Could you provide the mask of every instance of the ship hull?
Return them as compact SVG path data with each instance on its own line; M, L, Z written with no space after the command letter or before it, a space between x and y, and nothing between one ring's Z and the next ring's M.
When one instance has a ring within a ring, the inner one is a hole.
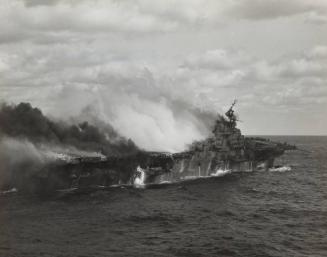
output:
M268 160L256 162L257 161L244 160L236 162L232 162L224 161L217 162L214 158L204 158L200 161L193 157L187 159L175 160L173 166L170 171L157 176L150 180L148 176L146 183L155 183L174 182L184 180L207 177L215 177L218 175L223 175L234 172L247 172L267 170L274 165L272 160Z

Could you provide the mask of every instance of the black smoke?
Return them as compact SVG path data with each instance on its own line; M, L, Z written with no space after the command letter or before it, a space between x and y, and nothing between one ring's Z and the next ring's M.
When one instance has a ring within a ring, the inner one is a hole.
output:
M83 157L106 156L120 158L126 156L133 156L140 152L139 148L135 145L133 141L120 136L118 132L109 124L98 122L97 126L84 122L73 124L61 121L54 121L45 116L40 109L32 107L29 103L21 103L17 105L2 104L0 108L0 191L10 189L14 187L19 189L28 190L32 187L31 178L42 172L47 173L52 164L59 161L70 162L69 158Z
M45 116L40 109L32 107L29 103L19 103L21 104L15 105L2 104L0 111L0 134L17 139L26 139L31 142L36 144L43 143L64 146L73 146L80 150L98 152L104 155L127 155L136 153L138 148L131 139L127 139L119 135L110 124L102 124L102 127L97 127L87 122L83 122L71 125L61 121L57 122L54 121Z

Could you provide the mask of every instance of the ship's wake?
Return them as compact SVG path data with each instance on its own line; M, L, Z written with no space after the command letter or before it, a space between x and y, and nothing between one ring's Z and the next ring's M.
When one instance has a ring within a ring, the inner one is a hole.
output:
M182 181L187 180L201 179L206 178L221 177L226 175L232 172L231 170L227 169L219 169L215 171L217 172L211 173L208 175L192 175L181 177L181 179Z
M10 188L12 189L1 191L0 190L0 195L5 195L15 193L17 193L19 191L15 188Z

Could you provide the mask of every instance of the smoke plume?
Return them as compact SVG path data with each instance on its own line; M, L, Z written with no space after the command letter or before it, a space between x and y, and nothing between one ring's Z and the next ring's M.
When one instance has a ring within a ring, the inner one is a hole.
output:
M55 122L46 117L38 108L34 108L28 103L21 103L17 105L8 105L4 104L0 110L0 133L9 137L20 139L25 139L33 143L42 143L65 146L72 146L78 149L88 151L99 152L105 155L122 155L134 153L138 149L132 140L128 140L120 135L107 123L100 128L85 122L69 125L63 122Z
M0 189L8 189L13 186L26 187L28 183L28 178L32 177L34 173L38 172L51 163L60 160L65 162L76 156L90 156L104 157L104 155L129 155L139 151L138 147L134 144L132 140L128 140L117 133L110 124L98 121L99 128L87 122L83 122L76 124L70 124L63 122L56 122L49 119L38 109L33 107L28 103L21 103L17 105L11 105L3 104L0 110Z
M216 114L202 110L207 108L200 109L196 103L197 98L184 88L171 88L167 85L158 85L151 76L146 74L138 78L127 78L123 77L114 78L110 77L103 81L99 80L99 84L70 84L59 89L52 97L56 107L45 107L47 112L56 117L68 119L72 116L76 117L83 113L83 119L89 120L87 113L92 109L93 115L110 124L122 135L130 138L139 146L147 150L176 152L185 150L188 144L195 140L200 140L207 137L212 127ZM39 106L43 106L41 103L35 103ZM103 84L108 83L108 86Z

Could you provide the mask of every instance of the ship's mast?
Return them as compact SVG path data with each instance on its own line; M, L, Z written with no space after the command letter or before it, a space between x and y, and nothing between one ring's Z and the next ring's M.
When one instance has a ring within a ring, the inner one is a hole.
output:
M225 114L229 120L229 123L231 128L235 128L236 126L237 117L236 116L234 113L233 107L234 107L237 102L237 100L235 99L231 106Z

